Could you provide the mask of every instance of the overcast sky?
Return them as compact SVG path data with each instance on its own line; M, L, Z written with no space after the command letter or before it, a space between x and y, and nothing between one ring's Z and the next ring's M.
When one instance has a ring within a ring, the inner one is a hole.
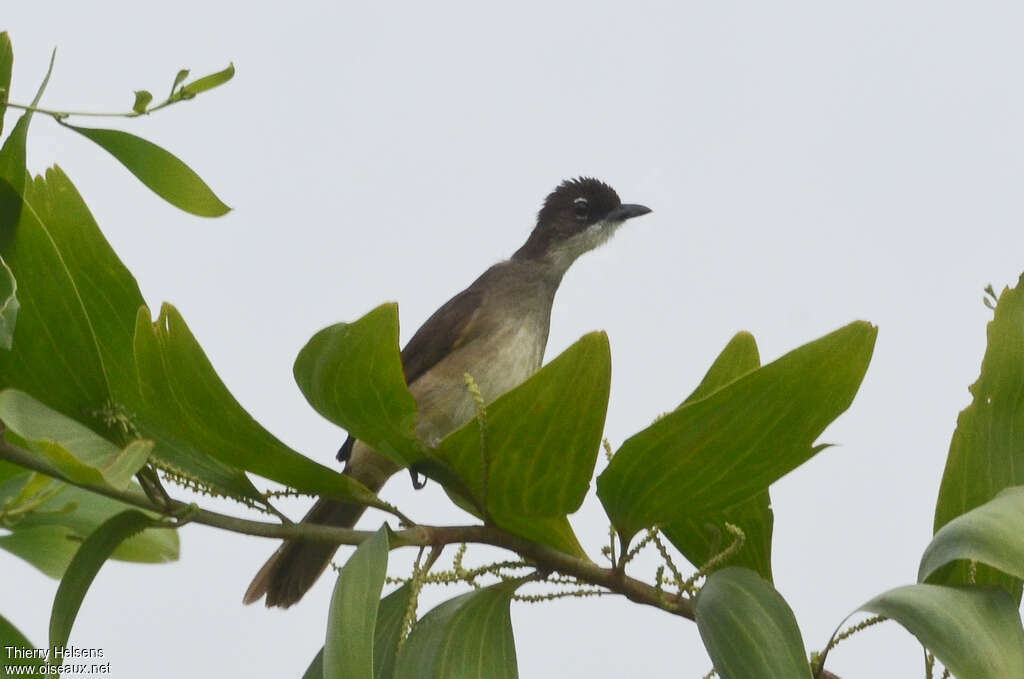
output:
M548 360L590 329L609 331L614 376L606 434L615 446L688 395L717 353L738 329L753 331L766 361L857 318L880 326L874 359L855 404L822 438L838 444L773 486L775 584L794 609L809 649L820 649L845 615L884 589L911 582L930 536L935 498L957 412L969 403L968 385L977 377L990 313L982 304L983 286L1014 284L1024 267L1024 99L1020 75L1024 6L1014 2L702 3L517 2L497 11L483 3L5 2L2 19L15 44L13 101L28 103L56 45L57 63L43 104L58 109L127 110L135 88L164 93L179 67L210 73L234 61L238 76L223 89L124 127L170 149L197 170L235 211L222 220L195 219L159 201L102 151L40 116L33 123L28 160L34 173L57 161L68 172L154 309L165 299L179 308L228 387L260 422L295 449L329 464L344 434L309 409L290 376L293 357L309 336L326 324L355 319L384 300L400 302L403 340L439 305L524 241L543 197L563 178L587 173L611 183L623 198L654 209L571 269L555 301ZM275 544L194 525L182 531L181 562L162 567L107 563L85 601L70 642L105 649L115 677L243 676L298 677L322 643L332 579L326 576L300 605L286 612L241 606L242 592ZM521 677L703 676L710 666L693 623L607 597L512 608ZM842 645L828 660L844 678L922 676L920 648L896 623L885 623ZM55 583L7 553L0 553L1 609L37 644L44 644ZM385 490L386 498L431 521L466 521L434 486L414 494L403 476ZM592 496L572 522L594 556L606 537L607 522ZM453 592L429 590L420 611Z

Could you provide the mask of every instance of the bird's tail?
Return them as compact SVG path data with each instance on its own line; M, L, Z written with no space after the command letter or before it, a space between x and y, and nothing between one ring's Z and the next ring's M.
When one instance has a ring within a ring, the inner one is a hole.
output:
M331 561L339 545L290 540L284 542L257 573L246 592L243 600L245 604L251 604L266 595L266 606L286 608L298 602L313 585ZM343 527L353 527L366 508L361 505L323 498L318 500L304 518L304 522Z

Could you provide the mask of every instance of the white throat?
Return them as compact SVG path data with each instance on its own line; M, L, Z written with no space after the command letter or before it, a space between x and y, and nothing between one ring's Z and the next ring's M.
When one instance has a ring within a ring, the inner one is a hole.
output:
M545 258L563 274L577 258L583 254L599 247L608 241L619 227L623 224L624 220L602 220L595 223L566 240L550 248Z

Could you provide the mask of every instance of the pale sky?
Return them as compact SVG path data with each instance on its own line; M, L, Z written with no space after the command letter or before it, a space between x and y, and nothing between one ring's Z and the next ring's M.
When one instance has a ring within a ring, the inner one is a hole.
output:
M34 173L57 161L69 173L154 310L164 299L177 305L228 387L261 424L297 450L329 465L344 434L308 407L290 375L295 353L315 331L392 299L400 302L403 341L441 303L523 242L544 196L565 177L595 175L655 212L622 228L610 244L574 265L555 300L548 360L592 328L608 330L614 372L606 433L614 447L689 394L720 349L738 329L753 331L765 362L857 318L880 326L874 359L854 406L822 438L838 444L773 486L775 584L794 609L809 650L820 649L845 615L879 592L912 582L931 531L934 502L957 412L969 403L967 387L978 375L990 312L982 304L982 288L1015 283L1024 266L1021 230L1024 219L1024 91L1020 76L1023 6L1015 2L705 3L520 2L497 11L481 3L62 2L7 2L2 17L16 50L12 101L29 102L55 45L58 59L43 104L57 109L128 110L135 88L162 95L181 66L206 74L234 62L238 74L230 85L145 120L111 122L169 148L198 171L235 211L221 220L196 219L161 202L101 150L42 117L33 122L28 161ZM115 677L245 676L298 678L322 643L333 577L324 577L300 605L286 612L240 605L245 586L275 544L192 525L182 532L181 561L160 567L108 562L84 601L70 643L105 649ZM711 667L693 623L610 597L512 608L520 676L600 679L625 676L701 677ZM830 669L845 677L923 676L919 645L895 623L885 623L844 644L830 656ZM0 554L1 612L43 646L56 582L5 552ZM466 522L435 486L415 494L403 475L384 490L388 499L431 521ZM572 523L596 560L608 524L592 495ZM427 590L421 612L454 591ZM638 574L652 576L654 560L638 561ZM411 555L395 553L395 575Z

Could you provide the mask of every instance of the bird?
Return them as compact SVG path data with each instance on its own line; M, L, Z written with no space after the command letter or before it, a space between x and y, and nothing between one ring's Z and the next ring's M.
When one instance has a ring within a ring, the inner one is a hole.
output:
M527 240L510 258L495 264L434 312L401 350L401 360L407 385L417 404L416 436L431 446L475 416L478 407L466 386L465 374L472 375L487 404L524 382L540 368L547 343L554 296L566 272L578 257L606 243L625 221L652 212L640 204L623 204L613 187L590 176L564 180L546 197ZM256 574L242 601L251 604L266 596L266 606L287 608L300 600L325 570L339 546L305 541L286 540ZM337 455L345 464L344 473L376 492L401 468L366 444L349 436ZM303 522L352 528L366 507L321 497L304 518Z

